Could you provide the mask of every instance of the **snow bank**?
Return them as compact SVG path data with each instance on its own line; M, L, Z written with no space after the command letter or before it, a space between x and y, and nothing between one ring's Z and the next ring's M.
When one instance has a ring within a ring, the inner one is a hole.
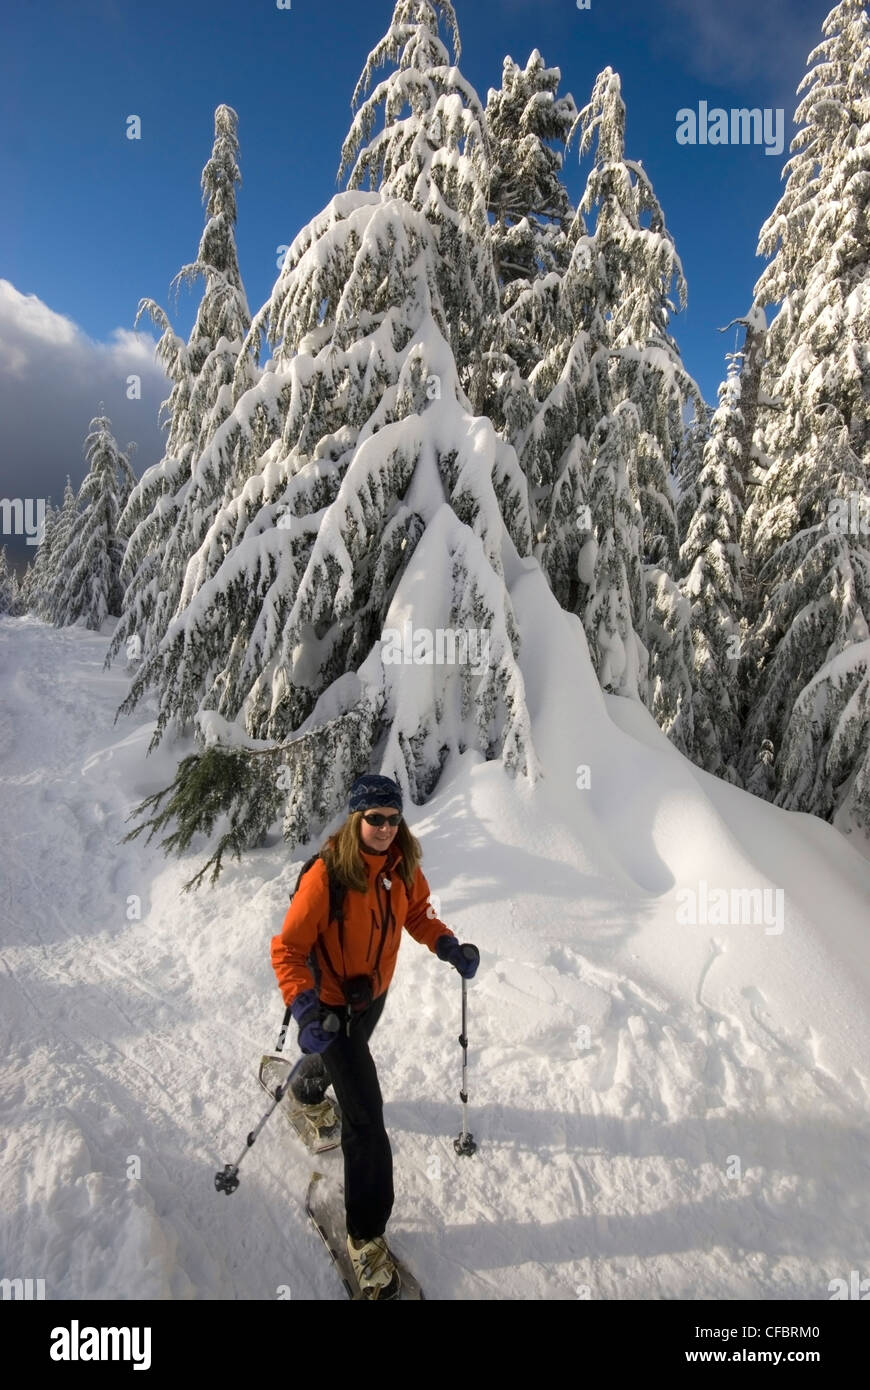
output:
M451 1144L460 1127L459 983L453 971L407 938L374 1045L394 1154L396 1202L389 1233L434 1298L829 1298L828 1282L866 1264L870 1221L866 1207L870 1022L867 932L870 867L831 826L768 806L687 764L637 704L600 693L579 622L558 609L535 562L519 560L506 542L502 560L522 639L520 662L543 777L534 787L474 753L452 756L437 796L410 815L440 915L481 950L481 970L469 990L469 1126L480 1147L473 1163L457 1163ZM4 1048L4 1188L0 1208L0 1276L45 1278L47 1298L276 1298L343 1298L300 1206L310 1159L275 1116L240 1169L241 1187L230 1203L213 1191L213 1172L237 1156L266 1103L254 1080L260 1052L272 1048L283 1011L267 955L303 855L277 839L224 870L216 889L179 894L207 847L195 842L184 861L164 860L156 841L121 843L133 804L167 784L185 747L144 756L154 722L112 724L128 678L101 669L108 635L0 619L0 804L4 833L0 1015ZM783 890L782 932L759 924L681 923L679 894L714 888Z

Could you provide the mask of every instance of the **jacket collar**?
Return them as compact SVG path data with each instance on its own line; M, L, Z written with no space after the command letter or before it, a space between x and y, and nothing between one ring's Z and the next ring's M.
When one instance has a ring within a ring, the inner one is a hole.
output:
M363 857L370 877L379 872L384 871L389 874L403 858L395 838L389 848L384 855L363 850Z

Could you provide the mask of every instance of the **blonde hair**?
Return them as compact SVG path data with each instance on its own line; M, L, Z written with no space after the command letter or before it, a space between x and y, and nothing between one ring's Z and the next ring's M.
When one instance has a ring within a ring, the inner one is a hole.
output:
M369 883L360 840L360 824L364 811L355 811L350 814L345 822L334 835L330 836L322 851L322 855L331 873L345 888L365 892ZM403 880L410 896L417 868L422 859L422 847L403 818L399 823L396 836L391 844L397 843L403 857L397 866L397 871Z

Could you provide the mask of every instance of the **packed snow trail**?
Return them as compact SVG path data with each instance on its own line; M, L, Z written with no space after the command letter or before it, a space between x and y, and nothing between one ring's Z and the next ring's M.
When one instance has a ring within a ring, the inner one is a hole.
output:
M449 769L442 792L408 819L424 845L424 867L445 921L481 948L481 968L469 991L469 1127L480 1147L473 1159L457 1159L452 1144L461 1127L460 978L407 937L384 1016L373 1038L395 1163L396 1204L388 1235L434 1299L829 1298L829 1280L870 1273L868 1062L870 1055L870 865L837 832L808 816L790 816L708 777L676 754L640 707L600 695L579 625L546 598L542 576L526 562L507 574L523 637L522 665L544 779L533 790L511 780L500 765L467 755ZM0 1276L45 1278L47 1299L182 1299L345 1298L303 1211L311 1158L274 1116L240 1169L241 1186L230 1202L214 1191L213 1172L235 1158L267 1102L255 1079L260 1052L272 1049L283 1012L268 954L308 845L292 861L280 836L226 868L215 888L180 894L209 848L198 838L184 860L165 860L156 839L120 845L132 806L170 782L186 744L145 757L154 711L112 725L130 683L122 664L101 670L113 623L97 633L0 618L0 868L3 1183ZM675 894L704 880L712 886L778 885L785 891L785 927L677 925ZM578 790L576 768L586 764L592 785Z

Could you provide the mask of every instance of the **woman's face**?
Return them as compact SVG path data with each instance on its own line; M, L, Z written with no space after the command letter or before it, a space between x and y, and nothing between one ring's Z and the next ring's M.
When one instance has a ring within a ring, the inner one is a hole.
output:
M388 825L377 828L367 823L365 817L370 815L393 816L399 814L395 806L369 808L365 811L360 822L360 833L362 841L365 847L372 850L383 851L388 849L397 833L398 826L392 827Z

